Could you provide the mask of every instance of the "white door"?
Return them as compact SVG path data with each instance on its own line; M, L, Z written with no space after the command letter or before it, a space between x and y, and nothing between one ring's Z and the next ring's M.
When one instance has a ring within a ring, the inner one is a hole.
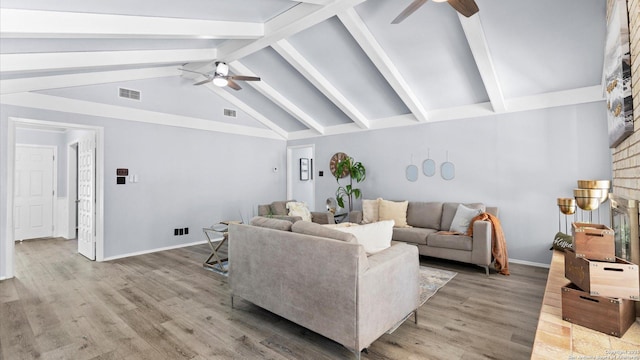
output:
M78 252L91 260L95 260L95 135L93 134L83 137L79 142L78 147L78 248Z
M50 147L17 146L15 150L15 177L14 200L14 228L15 240L19 240L53 236L53 215L54 193L53 185L54 155L54 149Z

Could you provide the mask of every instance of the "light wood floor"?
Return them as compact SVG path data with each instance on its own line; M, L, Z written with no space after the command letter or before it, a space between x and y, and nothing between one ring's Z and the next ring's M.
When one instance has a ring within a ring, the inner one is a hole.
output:
M41 239L16 243L16 278L0 282L0 360L29 359L351 359L353 355L340 345L245 301L236 299L235 309L230 309L229 288L226 278L202 268L201 264L208 254L207 244L101 263L87 261L76 252L77 242L58 239ZM419 324L408 321L392 334L383 336L370 347L364 359L529 359L548 270L515 264L511 265L512 276L506 277L493 272L487 279L482 268L423 257L420 261L425 265L457 271L458 275L419 310Z

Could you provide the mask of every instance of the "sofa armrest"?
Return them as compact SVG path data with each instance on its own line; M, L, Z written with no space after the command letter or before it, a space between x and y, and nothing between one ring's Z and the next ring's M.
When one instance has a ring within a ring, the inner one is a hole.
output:
M348 222L352 223L361 224L363 220L363 212L358 210L354 210L354 211L349 212L348 217Z
M416 246L403 243L397 243L387 249L368 257L369 267L366 271L360 273L358 283L358 312L359 350L366 347L408 315L419 307L419 254Z
M333 213L326 211L328 212L311 212L312 222L319 224L335 224L334 216Z
M492 226L489 221L475 221L473 224L473 235L472 246L471 263L484 266L491 264L491 238Z

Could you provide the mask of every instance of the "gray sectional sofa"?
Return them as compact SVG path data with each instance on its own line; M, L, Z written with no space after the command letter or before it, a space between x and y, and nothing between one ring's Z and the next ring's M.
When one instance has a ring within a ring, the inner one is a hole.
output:
M492 224L487 221L476 221L473 226L473 236L444 234L438 232L449 230L456 211L460 203L454 202L425 202L409 201L407 211L407 222L411 227L393 229L393 240L417 245L420 254L440 258L475 264L484 268L487 275L489 274L489 266L492 262L491 243ZM482 203L463 204L472 208L480 209L498 217L498 207L487 207ZM349 222L362 223L362 211L355 211L349 214Z
M354 352L358 360L361 351L398 323L415 313L419 305L419 255L416 247L399 243L368 257L361 245L356 243L353 235L310 222L300 221L293 223L286 220L257 217L251 220L251 225L233 224L229 226L229 281L231 286L232 306L235 297L240 297L337 342Z
M286 202L295 202L295 200L288 200L284 201L275 201L270 204L264 204L258 205L258 216L270 217L271 218L288 220L294 222L301 220L301 217L293 216L289 216L286 206ZM335 224L333 213L327 211L325 212L315 212L311 211L312 222L320 224Z

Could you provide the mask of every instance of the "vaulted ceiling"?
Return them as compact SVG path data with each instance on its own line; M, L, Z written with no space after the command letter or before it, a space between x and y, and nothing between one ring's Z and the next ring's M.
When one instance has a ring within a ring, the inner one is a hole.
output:
M163 0L111 1L88 0L0 0L0 99L2 103L116 118L283 139L294 139L489 115L598 101L603 99L601 84L605 31L605 0L476 0L481 12L467 19L446 3L428 2L399 25L389 24L413 0ZM213 72L215 60L228 63L233 74L261 76L260 82L239 82L243 89L238 91L209 84L194 86L204 76L179 70L183 68L206 73ZM141 101L118 98L119 87L141 91ZM237 117L224 117L224 109L236 110Z

